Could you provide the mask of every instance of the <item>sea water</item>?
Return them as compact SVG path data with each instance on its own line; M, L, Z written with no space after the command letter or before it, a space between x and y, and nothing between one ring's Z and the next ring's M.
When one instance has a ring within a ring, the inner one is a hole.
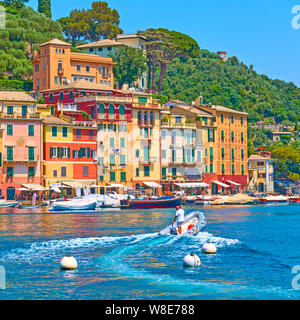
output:
M186 213L198 210L203 211L208 219L206 229L195 237L189 236L161 236L157 233L172 221L175 213L174 209L132 210L105 210L93 213L48 213L46 208L40 209L0 209L0 267L5 270L5 285L0 291L0 299L156 299L160 300L167 299L300 299L300 292L293 284L293 267L300 264L300 205L258 205L256 206L192 207L184 207ZM61 271L59 265L61 258L68 254L74 256L78 262L78 270ZM192 252L196 253L203 263L200 268L183 268L183 257ZM206 255L201 252L202 245L209 239L217 246L217 255Z

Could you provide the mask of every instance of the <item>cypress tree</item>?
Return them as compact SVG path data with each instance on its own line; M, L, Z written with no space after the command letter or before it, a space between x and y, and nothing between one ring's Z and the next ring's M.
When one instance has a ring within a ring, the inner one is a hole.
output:
M51 19L52 15L51 14L51 0L38 0L38 12L45 14L45 16Z

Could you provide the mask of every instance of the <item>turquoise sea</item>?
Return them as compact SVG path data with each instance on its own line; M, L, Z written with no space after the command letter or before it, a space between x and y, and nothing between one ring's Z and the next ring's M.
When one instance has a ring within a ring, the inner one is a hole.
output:
M118 210L110 210L91 213L48 213L46 208L40 209L0 209L0 265L4 266L6 278L6 289L0 289L0 300L21 299L119 299L153 299L157 300L176 299L300 299L300 290L293 289L292 280L297 275L292 273L292 268L296 265L300 265L300 205L258 205L257 206L185 207L186 213L198 210L203 211L207 218L207 228L195 237L173 236L159 236L158 232L172 221L175 211L170 209L140 211ZM59 267L60 259L69 253L77 258L79 269L72 271L61 271ZM184 268L182 262L185 255L192 252L198 254L204 266L194 269ZM208 238L217 245L217 255L205 255L201 253L201 248Z

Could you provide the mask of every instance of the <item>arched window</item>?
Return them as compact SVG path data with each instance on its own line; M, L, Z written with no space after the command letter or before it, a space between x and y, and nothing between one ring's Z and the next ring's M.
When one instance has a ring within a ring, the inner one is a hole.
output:
M102 113L103 115L104 111L104 105L103 104L99 104L99 113Z
M114 114L114 105L110 104L109 107L109 114Z
M62 61L58 61L58 71L59 73L62 72L63 68L62 67Z
M124 115L125 113L125 109L124 105L120 105L119 108L119 114L120 114Z

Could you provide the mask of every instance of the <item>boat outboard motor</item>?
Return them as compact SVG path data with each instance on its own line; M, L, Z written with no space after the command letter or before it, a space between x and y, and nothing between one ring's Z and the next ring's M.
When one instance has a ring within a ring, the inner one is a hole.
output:
M177 229L173 227L171 228L170 229L170 234L173 235L178 235Z

